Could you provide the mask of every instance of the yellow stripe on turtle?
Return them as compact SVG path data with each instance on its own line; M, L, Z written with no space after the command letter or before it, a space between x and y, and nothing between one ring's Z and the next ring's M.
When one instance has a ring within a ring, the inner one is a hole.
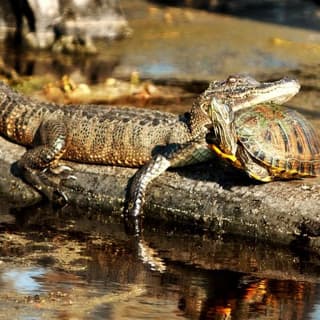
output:
M238 160L236 156L231 154L227 154L220 150L216 145L212 144L209 145L212 150L220 157L224 159L227 159L233 162L237 162Z

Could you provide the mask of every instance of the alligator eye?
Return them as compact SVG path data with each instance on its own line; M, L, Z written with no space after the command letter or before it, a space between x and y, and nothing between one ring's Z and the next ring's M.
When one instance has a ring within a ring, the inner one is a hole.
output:
M234 76L229 76L227 80L227 82L231 83L235 83L237 80L238 79Z

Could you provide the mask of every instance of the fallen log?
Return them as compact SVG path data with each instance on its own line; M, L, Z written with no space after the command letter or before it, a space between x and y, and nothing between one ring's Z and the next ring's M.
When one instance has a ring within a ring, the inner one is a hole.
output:
M224 165L219 161L209 163L168 171L153 182L148 189L145 206L145 226L162 223L177 227L187 227L197 231L205 230L217 234L229 234L286 245L294 243L301 243L312 251L320 252L320 178L284 182L280 181L267 184L258 184L248 178L242 173L228 166ZM137 169L83 164L64 162L73 169L73 174L78 180L65 180L54 177L48 176L48 180L60 184L59 190L65 195L70 205L100 211L106 214L121 218L128 181ZM24 152L24 148L0 138L0 195L19 205L29 205L39 202L42 198L40 194L15 175L14 164ZM62 200L57 197L56 201Z

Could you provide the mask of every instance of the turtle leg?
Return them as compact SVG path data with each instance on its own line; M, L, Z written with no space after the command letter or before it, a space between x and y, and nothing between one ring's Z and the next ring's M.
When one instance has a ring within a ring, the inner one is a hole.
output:
M238 148L238 153L242 153L240 154L242 155L238 154L238 158L241 159L241 166L247 173L250 177L256 180L263 182L270 182L274 180L274 178L267 168L261 163L256 162L246 150L242 148Z
M267 169L251 160L249 164L248 162L246 165L246 170L249 176L254 179L263 182L270 182L274 180Z

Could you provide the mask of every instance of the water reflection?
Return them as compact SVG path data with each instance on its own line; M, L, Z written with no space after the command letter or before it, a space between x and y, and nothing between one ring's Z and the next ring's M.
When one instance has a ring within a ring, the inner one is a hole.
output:
M79 80L91 83L97 83L102 82L111 75L115 67L119 64L120 58L117 54L111 55L106 54L103 58L95 56L87 56L83 55L71 56L59 54L54 54L44 51L39 52L35 55L34 51L13 47L9 45L5 46L0 46L0 55L5 62L6 66L13 69L21 76L38 76L43 78L42 80L58 79L67 74L72 75Z
M132 239L123 232L122 224L103 214L68 208L56 210L49 207L37 207L26 209L11 209L1 204L0 209L0 228L0 308L0 319L16 318L49 319L87 319L88 315L95 319L241 319L318 319L319 311L319 262L313 255L303 256L283 248L278 248L231 239L216 239L206 236L187 235L176 231L167 232L146 230L146 237L153 247L157 248L167 264L167 272L163 274L151 271L138 260Z
M13 289L18 292L24 294L32 294L41 291L41 285L35 281L34 277L43 275L45 271L43 268L33 268L24 270L24 269L19 268L17 269L4 270L1 275L1 279L4 285L8 287L12 286Z

